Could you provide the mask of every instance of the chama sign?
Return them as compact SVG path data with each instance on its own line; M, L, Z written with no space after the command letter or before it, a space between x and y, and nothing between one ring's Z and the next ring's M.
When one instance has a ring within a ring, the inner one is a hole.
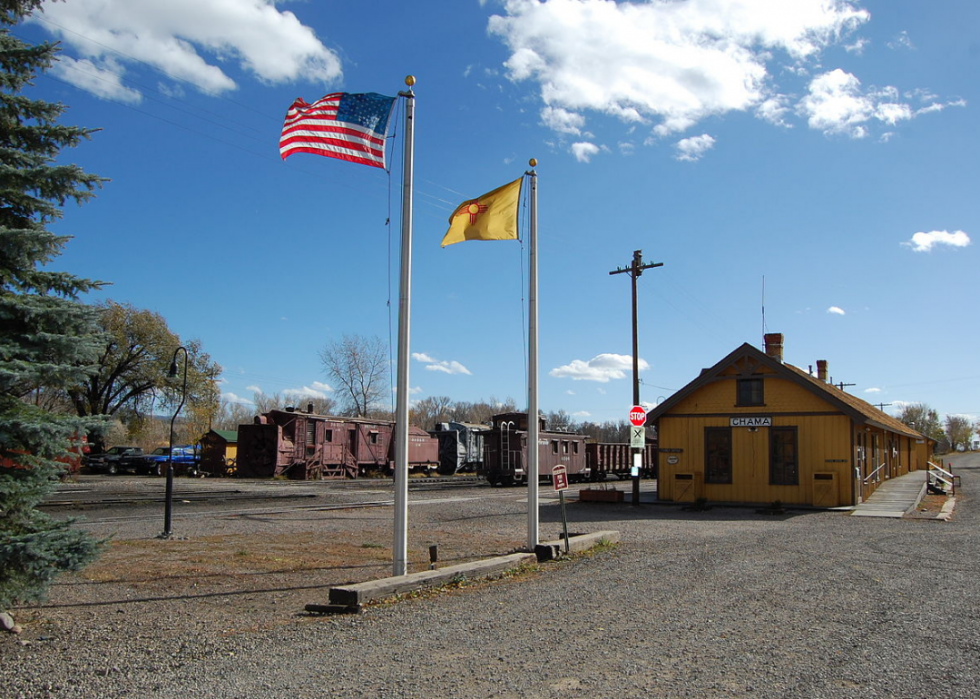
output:
M772 427L772 417L730 417L730 426L735 427Z

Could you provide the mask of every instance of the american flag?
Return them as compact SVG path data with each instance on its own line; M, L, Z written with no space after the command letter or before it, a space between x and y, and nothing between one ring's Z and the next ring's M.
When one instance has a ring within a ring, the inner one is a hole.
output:
M287 112L280 140L280 155L284 159L297 151L331 157L381 168L385 168L385 137L388 119L395 98L373 93L332 93L309 105L301 98L296 99Z

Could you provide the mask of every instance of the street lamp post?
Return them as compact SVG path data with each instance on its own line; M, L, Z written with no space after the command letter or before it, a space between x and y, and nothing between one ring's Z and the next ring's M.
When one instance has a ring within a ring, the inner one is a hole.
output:
M176 419L183 407L186 397L187 381L188 354L185 347L180 346L175 350L169 370L168 376L172 378L176 377L178 373L177 358L178 353L184 351L183 379L180 402L170 422L168 459L166 477L165 516L164 530L159 537L165 539L172 538L173 480L174 476L173 461L174 427Z

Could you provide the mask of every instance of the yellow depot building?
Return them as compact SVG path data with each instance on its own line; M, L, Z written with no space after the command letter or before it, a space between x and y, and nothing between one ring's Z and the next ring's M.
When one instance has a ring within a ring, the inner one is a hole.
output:
M655 424L659 440L658 463L658 498L667 501L692 501L703 498L710 502L803 504L826 508L857 504L870 495L884 480L926 467L934 442L868 403L829 383L826 361L818 361L816 375L782 362L782 334L765 334L765 353L746 342L648 413L648 424Z

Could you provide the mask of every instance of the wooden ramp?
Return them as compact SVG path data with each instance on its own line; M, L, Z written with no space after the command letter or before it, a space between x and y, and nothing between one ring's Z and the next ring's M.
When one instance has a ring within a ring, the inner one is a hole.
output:
M866 501L856 506L852 512L852 516L900 518L915 508L925 493L927 478L927 471L911 471L911 473L884 481Z

